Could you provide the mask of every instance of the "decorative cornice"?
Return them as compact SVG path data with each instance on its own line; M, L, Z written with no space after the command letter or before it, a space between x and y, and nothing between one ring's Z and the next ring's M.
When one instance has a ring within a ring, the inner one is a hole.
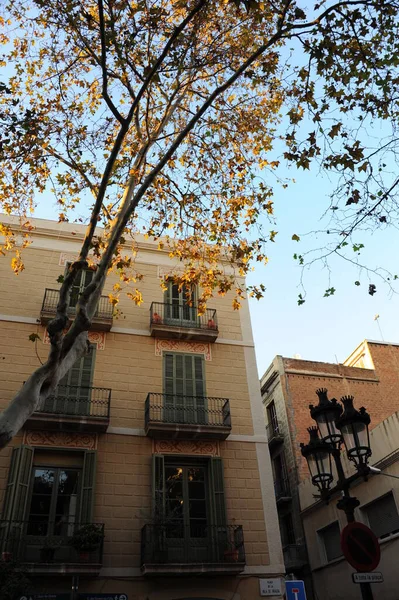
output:
M24 435L24 444L31 446L57 447L78 448L94 450L97 446L97 436L94 434L69 433L45 431L26 431Z
M192 342L176 340L171 340L155 338L155 356L162 356L163 351L175 352L179 352L199 354L204 354L205 361L211 361L211 347L209 343L197 342Z
M71 263L75 262L78 258L78 254L62 252L60 255L59 262L59 266L65 266L69 263ZM91 254L88 257L89 261L90 261L96 264L100 261L99 260L98 258Z
M211 456L219 456L219 447L217 441L185 441L163 440L154 440L154 453L159 454L175 454Z

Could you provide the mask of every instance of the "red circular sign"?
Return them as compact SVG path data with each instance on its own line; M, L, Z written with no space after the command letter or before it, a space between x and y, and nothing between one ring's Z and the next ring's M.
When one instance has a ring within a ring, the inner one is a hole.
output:
M380 561L380 546L377 538L370 528L359 522L352 522L345 526L341 533L341 548L346 559L358 572L369 572L374 570L378 565Z

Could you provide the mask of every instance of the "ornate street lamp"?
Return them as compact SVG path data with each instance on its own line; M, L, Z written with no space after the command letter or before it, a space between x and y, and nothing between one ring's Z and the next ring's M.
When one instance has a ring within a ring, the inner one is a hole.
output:
M317 406L309 405L311 417L315 420L319 429L322 440L327 443L339 449L342 440L341 432L337 429L336 424L337 419L341 416L343 410L342 407L334 397L330 402L327 395L327 389L321 388L316 390L319 399L319 403Z
M329 400L325 387L316 391L320 402L317 406L309 405L311 417L317 422L317 427L309 427L310 440L307 445L301 444L302 455L306 458L311 476L312 483L319 489L321 498L328 502L333 495L340 492L342 496L337 503L337 508L345 512L348 524L355 521L355 510L360 504L358 499L350 495L350 486L359 480L359 475L366 477L370 470L368 460L371 455L369 432L370 417L363 406L359 411L353 407L353 396L346 396L341 398L344 408L335 399ZM343 440L348 458L354 463L357 472L349 476L345 474L342 463L340 446ZM373 596L369 583L361 583L361 591L363 600L372 600ZM337 484L331 489L333 478L332 472L331 457L333 457L337 475Z
M302 455L306 458L311 476L313 484L318 487L320 493L324 496L329 489L333 480L331 458L331 446L318 437L318 427L309 427L308 431L310 435L309 443L306 445L302 443L301 448Z
M353 405L354 396L346 396L340 399L344 405L344 413L336 420L336 426L342 435L349 460L353 461L358 471L361 472L367 468L368 459L371 455L369 432L370 417L365 408L363 407L356 411Z

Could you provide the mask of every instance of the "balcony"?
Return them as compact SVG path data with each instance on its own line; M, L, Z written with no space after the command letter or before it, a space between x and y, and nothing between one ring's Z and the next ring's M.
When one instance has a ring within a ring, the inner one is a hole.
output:
M98 331L108 331L111 329L113 321L113 307L109 301L108 296L101 296L99 302L97 310L92 320L92 324L91 329ZM46 288L40 315L40 321L43 326L47 325L49 321L55 317L59 298L59 290ZM70 323L75 318L76 312L76 305L74 306L69 306L67 312Z
M274 483L276 500L277 506L285 504L292 501L292 496L288 479L283 479L281 480L276 480Z
M288 544L283 547L283 551L284 561L287 573L300 570L308 563L307 558L306 549L304 544Z
M22 564L28 572L36 574L47 574L51 575L70 574L98 575L102 566L103 542L96 548L89 551L79 551L71 546L71 539L80 526L76 523L63 522L50 524L37 521L2 521L0 523L0 546L3 560L14 560ZM94 524L103 536L104 530L104 524ZM54 535L46 535L42 530L47 527L53 531Z
M171 304L152 302L150 309L150 331L152 336L160 338L169 338L209 342L214 342L218 336L218 328L216 310L212 309L206 309L204 315L198 315L198 310L196 306L192 306L176 304Z
M152 524L143 526L141 534L141 567L144 575L190 574L208 573L213 574L236 574L242 572L245 566L245 551L242 526L215 527L204 525L191 525L187 528L180 524L170 523L168 524Z
M266 426L266 431L268 440L269 448L272 449L277 446L284 442L284 438L282 434L279 429L279 426L277 422L273 422Z
M145 434L152 438L175 439L212 439L225 440L231 432L231 420L229 400L224 398L200 397L154 393L149 393L145 402Z
M63 431L86 431L105 432L109 424L110 414L111 389L103 388L60 385L56 389L55 394L47 398L41 407L32 414L26 423L30 429L55 429Z

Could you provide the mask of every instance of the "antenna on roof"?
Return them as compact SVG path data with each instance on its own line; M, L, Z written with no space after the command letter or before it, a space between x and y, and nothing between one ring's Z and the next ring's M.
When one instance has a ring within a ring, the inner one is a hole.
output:
M380 325L379 321L380 315L378 314L377 313L374 317L374 321L378 322L377 323L378 328L381 336L381 340L384 342L385 342L382 331Z

